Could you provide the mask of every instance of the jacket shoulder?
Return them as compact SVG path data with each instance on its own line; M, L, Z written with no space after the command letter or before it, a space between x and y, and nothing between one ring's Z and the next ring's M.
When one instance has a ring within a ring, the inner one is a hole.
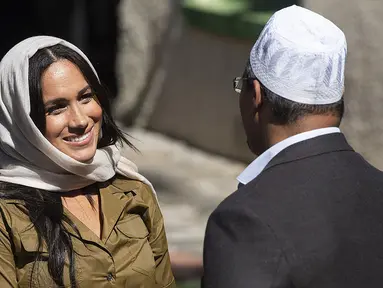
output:
M28 215L28 213L23 201L6 199L0 199L0 229L6 229L6 227L22 232L29 229L31 227L32 223Z
M124 193L132 191L135 195L137 195L142 198L142 200L146 203L151 203L155 201L156 203L156 197L154 193L151 188L147 184L135 179L131 179L127 178L124 176L120 175L116 175L110 182L109 184L114 190L118 190L120 193Z

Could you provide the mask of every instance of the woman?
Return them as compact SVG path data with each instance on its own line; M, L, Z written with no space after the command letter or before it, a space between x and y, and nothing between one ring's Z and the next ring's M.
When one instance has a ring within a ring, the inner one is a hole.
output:
M63 40L54 37L40 36L24 40L9 51L0 63L0 257L0 287L176 287L171 269L163 220L152 186L144 177L137 173L134 164L119 154L120 143L124 142L133 147L116 126L111 116L107 97L94 69L87 58L78 48Z

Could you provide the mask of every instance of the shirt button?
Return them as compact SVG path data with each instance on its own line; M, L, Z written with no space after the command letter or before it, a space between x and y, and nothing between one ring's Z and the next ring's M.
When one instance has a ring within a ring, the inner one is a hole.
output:
M113 276L112 273L108 273L106 278L109 282L113 280Z

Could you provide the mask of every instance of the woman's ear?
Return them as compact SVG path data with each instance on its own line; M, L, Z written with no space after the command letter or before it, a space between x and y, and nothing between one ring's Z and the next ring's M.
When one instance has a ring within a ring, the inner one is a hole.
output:
M260 83L258 80L253 80L254 93L253 98L253 102L254 108L258 109L262 106L264 99L263 100L264 94L263 96L262 91Z

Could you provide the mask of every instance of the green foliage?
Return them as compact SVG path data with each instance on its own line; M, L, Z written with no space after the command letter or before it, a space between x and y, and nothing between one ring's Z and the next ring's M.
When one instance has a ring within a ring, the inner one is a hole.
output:
M190 25L215 34L220 35L253 40L257 37L272 14L278 9L289 6L293 4L297 4L297 0L184 0L183 3L185 18Z

